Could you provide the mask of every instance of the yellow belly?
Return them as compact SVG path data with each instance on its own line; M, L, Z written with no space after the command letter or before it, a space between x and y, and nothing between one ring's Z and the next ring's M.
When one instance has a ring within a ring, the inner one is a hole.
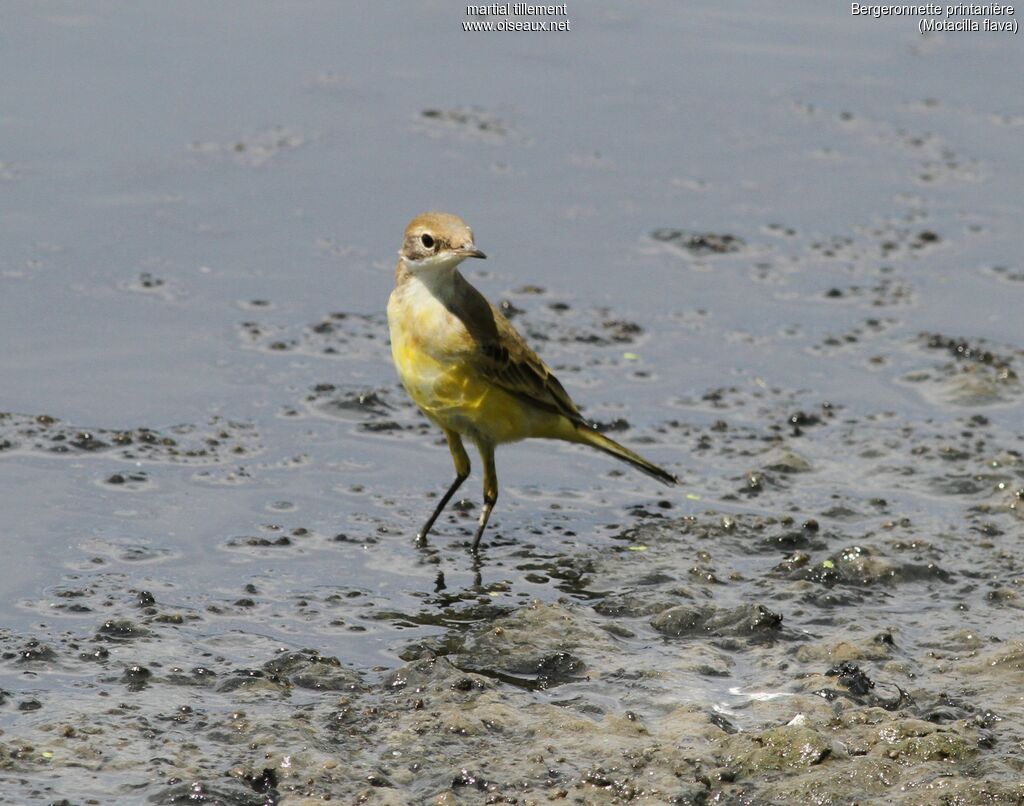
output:
M475 367L474 359L478 348L463 324L430 294L410 282L406 288L394 292L389 302L388 311L393 359L402 382L412 399L430 419L440 426L466 436L475 442L502 443L533 437L565 437L563 432L568 422L565 418L530 403L482 377Z
M391 324L392 357L403 385L412 399L431 420L441 427L454 431L474 441L497 444L516 441L531 437L555 436L563 418L533 406L482 377L473 368L471 357L472 344L458 338L445 339L427 327L409 328L406 322L393 320ZM429 342L423 336L424 330L433 337Z
M453 356L439 358L427 352L416 339L392 336L393 359L403 384L412 399L430 419L442 427L455 431L477 441L483 440L495 444L520 440L532 436L542 436L549 414L535 409L509 393L476 375L466 363Z

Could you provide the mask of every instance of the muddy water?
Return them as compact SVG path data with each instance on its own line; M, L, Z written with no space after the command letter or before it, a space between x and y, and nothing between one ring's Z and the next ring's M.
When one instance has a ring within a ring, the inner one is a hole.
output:
M450 4L299 4L23 5L5 15L0 152L0 323L0 480L6 560L0 573L0 801L14 803L656 803L1018 803L1023 799L1024 637L1022 615L1024 275L1020 257L1023 108L1005 81L1024 67L1017 39L966 33L919 38L911 20L861 20L811 2L683 10L672 4L570 6L573 31L556 36L462 34L462 9ZM433 206L466 216L491 260L469 268L471 279L510 313L593 419L685 479L671 492L583 450L532 442L500 451L501 498L479 560L466 551L481 501L475 475L426 548L411 538L452 474L446 449L396 386L382 311L401 230L409 216Z

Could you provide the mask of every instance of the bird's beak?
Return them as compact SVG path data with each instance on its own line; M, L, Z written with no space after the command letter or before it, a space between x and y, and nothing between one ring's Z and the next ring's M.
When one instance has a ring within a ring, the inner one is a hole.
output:
M456 254L463 257L468 257L486 259L486 254L473 246L468 246L455 250Z

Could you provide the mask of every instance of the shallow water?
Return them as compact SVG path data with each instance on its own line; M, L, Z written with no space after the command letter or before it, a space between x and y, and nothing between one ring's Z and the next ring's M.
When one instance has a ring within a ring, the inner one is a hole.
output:
M912 20L861 20L811 2L688 9L668 3L571 5L568 34L462 34L462 8L448 4L155 4L23 5L5 15L0 126L0 323L0 481L8 562L0 577L0 802L442 802L856 802L1020 802L1023 730L1020 542L1024 493L1020 236L1023 110L1006 82L1024 66L1017 38L978 34L917 35ZM499 451L501 496L479 561L467 551L480 501L477 475L422 549L411 538L452 475L448 453L396 384L382 315L402 226L428 207L464 215L490 259L466 272L487 295L502 302L590 417L685 480L671 491L583 450L535 441Z

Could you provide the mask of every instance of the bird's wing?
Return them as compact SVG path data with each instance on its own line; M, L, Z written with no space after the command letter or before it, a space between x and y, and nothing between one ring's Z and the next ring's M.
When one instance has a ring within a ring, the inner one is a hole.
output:
M475 358L478 370L483 377L506 391L527 402L575 421L583 422L583 418L572 400L552 371L529 346L524 339L502 313L495 306L491 306L497 332L496 337L478 340Z

